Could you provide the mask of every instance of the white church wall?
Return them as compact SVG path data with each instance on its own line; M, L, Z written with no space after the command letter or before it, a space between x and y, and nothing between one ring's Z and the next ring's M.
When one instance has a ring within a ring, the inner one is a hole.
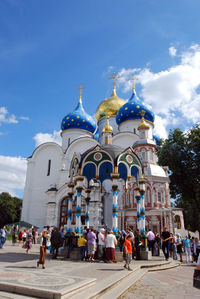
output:
M63 155L61 147L55 143L46 143L39 146L34 152L29 164L28 163L27 177L23 203L22 220L29 222L42 228L45 224L46 212L47 196L45 192L49 189L51 185L54 186L58 183L59 175L59 171L61 168L62 155Z
M112 144L118 146L123 147L121 148L125 149L129 147L132 147L133 143L134 143L138 140L138 136L135 134L127 132L123 132L125 133L119 133L114 136L113 136L112 140Z
M126 132L126 131L135 133L135 134L139 135L138 125L139 126L141 122L141 120L140 119L137 119L133 120L128 120L124 122L119 125L119 131L122 132ZM152 139L153 137L153 125L154 124L147 122L149 126L149 129L147 133L146 139Z
M92 148L99 144L98 143L95 139L87 138L82 138L84 137L80 138L79 138L76 140L69 146L65 155L66 159L65 161L66 163L66 170L69 171L71 163L72 158L75 152L78 153L82 154L83 153L91 148Z
M93 138L93 134L89 132L82 130L74 129L70 129L62 132L62 147L64 151L68 148L73 141L81 137L84 137Z

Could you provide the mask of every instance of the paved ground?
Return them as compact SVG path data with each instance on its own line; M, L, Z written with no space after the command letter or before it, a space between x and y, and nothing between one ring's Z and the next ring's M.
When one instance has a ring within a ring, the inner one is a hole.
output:
M12 246L10 242L7 242L4 248L0 250L0 285L6 283L29 288L30 290L34 288L40 291L60 292L60 293L73 290L79 286L89 290L94 291L112 283L129 275L129 271L124 270L123 263L112 264L80 262L74 262L67 260L60 259L56 260L52 260L47 257L46 262L46 269L37 268L36 263L39 257L39 245L34 245L29 254L26 254L24 249L18 246ZM171 294L182 294L184 288L184 294L191 294L195 299L198 294L200 299L200 291L192 287L193 266L184 265L184 266L172 270L147 273L126 296L126 298L138 298L142 293L143 298L174 298L172 297L165 297L170 289L171 284L175 284L176 293ZM142 265L160 264L164 262L162 257L156 257L151 261L132 261L132 267L135 271ZM29 293L29 297L21 295L13 294L0 291L0 299L14 299L35 298L33 294ZM86 299L88 293L84 290L82 298ZM183 298L190 298L192 297L176 297L176 299ZM78 293L74 298L80 298ZM92 283L96 285L89 287ZM180 279L183 275L184 279Z
M129 291L123 298L130 299L134 299L138 298L143 299L193 299L200 298L200 290L193 287L193 275L195 266L192 264L188 264L184 263L180 267L168 270L163 271L149 272L139 281Z

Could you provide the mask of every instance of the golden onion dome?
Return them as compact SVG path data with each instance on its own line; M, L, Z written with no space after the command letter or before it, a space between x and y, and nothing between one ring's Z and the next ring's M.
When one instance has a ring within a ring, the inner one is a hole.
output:
M109 123L109 117L107 117L106 125L103 127L102 133L113 133L113 129L111 125Z
M148 124L147 123L144 118L144 113L142 116L141 122L138 127L138 130L143 130L141 129L148 130L150 128Z
M109 117L114 117L116 116L118 111L126 102L125 100L118 97L116 93L116 89L114 85L112 94L109 98L105 98L99 105L96 111L96 117L97 121L108 116Z

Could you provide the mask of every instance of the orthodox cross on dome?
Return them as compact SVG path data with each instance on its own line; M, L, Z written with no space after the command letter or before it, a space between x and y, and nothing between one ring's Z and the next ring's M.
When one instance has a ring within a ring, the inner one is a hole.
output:
M82 90L86 87L82 86L82 85L81 83L79 88L75 88L80 91L79 94L79 103L82 103Z
M139 79L138 78L137 79L133 73L132 78L128 79L128 81L133 81L132 85L133 83L132 89L134 94L135 92L135 81Z
M117 73L113 72L112 77L108 78L109 80L113 80L113 92L116 88L116 79L119 79L120 77L121 76L116 76L116 74Z

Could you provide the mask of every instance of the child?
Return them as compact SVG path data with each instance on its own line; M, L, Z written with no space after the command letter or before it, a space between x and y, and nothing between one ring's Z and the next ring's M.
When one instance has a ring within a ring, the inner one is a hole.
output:
M129 269L127 270L132 271L132 268L131 270L130 265L132 257L132 243L131 245L132 236L130 235L128 235L125 241L124 245L125 261L126 262L124 266L124 268Z
M82 261L85 260L86 248L86 244L87 242L86 237L84 234L83 236L79 236L78 241L78 246L80 247L81 255L81 259Z

